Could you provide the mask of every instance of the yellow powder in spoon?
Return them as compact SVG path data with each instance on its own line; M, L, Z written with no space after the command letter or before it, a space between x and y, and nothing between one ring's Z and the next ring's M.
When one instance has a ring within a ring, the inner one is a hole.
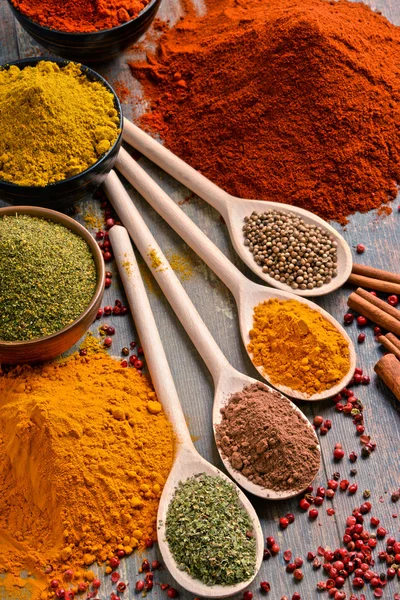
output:
M285 300L271 299L255 306L253 318L253 329L249 332L250 338L248 349L256 366L261 367L269 380L273 384L286 386L309 396L320 393L333 387L347 374L350 368L350 352L348 343L336 327L315 310L305 304L295 300Z

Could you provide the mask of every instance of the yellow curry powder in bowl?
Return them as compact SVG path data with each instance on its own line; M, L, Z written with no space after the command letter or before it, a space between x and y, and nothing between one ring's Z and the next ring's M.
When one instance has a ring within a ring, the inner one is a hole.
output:
M318 312L307 305L296 300L285 300L271 299L254 307L253 328L249 333L250 341L248 348L255 366L261 367L272 384L284 386L311 396L329 389L337 385L350 370L350 351L348 343L337 328Z
M70 62L65 64L45 60L21 68L16 65L0 68L0 180L22 186L44 186L70 178L83 172L94 164L113 147L119 135L120 116L116 107L114 94L100 81L90 79L80 64Z
M82 357L76 354L66 359L36 367L22 366L0 374L0 590L3 585L12 598L22 597L17 589L21 587L20 571L25 570L33 574L23 584L31 594L31 600L51 598L55 595L49 586L51 580L58 580L61 587L77 591L79 584L89 583L93 576L90 567L94 562L102 563L115 556L118 550L127 555L144 546L148 538L156 539L156 520L159 499L174 458L174 438L172 430L149 382L133 369L126 369L103 352Z

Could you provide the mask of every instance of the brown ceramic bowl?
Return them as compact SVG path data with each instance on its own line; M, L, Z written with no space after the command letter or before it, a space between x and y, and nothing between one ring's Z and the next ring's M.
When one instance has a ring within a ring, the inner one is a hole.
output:
M23 206L19 207L8 207L0 209L0 219L5 215L25 214L53 221L64 226L80 236L86 241L92 253L96 268L97 276L97 284L92 300L84 312L72 323L58 332L45 337L28 341L12 342L0 340L0 363L11 364L34 363L53 359L71 348L87 331L95 319L103 297L105 278L105 269L103 257L97 243L88 231L81 225L73 219L61 213L52 210L36 207Z

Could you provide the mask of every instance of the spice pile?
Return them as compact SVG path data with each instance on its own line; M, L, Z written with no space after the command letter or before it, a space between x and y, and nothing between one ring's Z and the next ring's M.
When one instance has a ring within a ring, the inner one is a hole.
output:
M400 29L362 4L344 1L304 0L300 3L289 0L255 0L249 4L228 0L206 0L207 14L199 17L191 3L186 2L186 16L162 36L155 53L145 62L130 62L133 75L142 81L151 110L140 119L143 126L161 136L169 148L224 189L236 196L289 203L308 209L324 218L345 223L349 215L357 211L366 212L397 196L396 183L400 182L400 153L397 146L400 90L400 76L397 58L400 52Z
M0 570L7 573L5 580L1 579L13 598L19 596L12 584L32 587L32 600L49 598L69 588L76 592L96 585L93 573L87 570L96 561L109 564L112 570L117 558L131 554L135 548L151 545L156 536L156 520L159 497L172 464L174 449L172 430L148 381L133 369L122 368L104 352L82 357L76 354L63 361L49 363L40 367L18 367L0 376L0 555ZM37 579L26 579L22 585L18 578L21 568L29 571Z
M319 470L320 456L317 439L311 429L293 408L289 401L276 392L269 390L262 384L255 383L234 394L229 398L225 407L221 411L223 420L215 427L217 444L232 466L255 484L280 492L287 490L303 491Z
M0 220L0 339L7 341L20 341L38 338L55 333L70 324L84 312L94 295L97 280L95 264L89 247L81 237L58 223L26 215L4 216Z
M233 585L251 578L255 571L256 549L256 541L252 533L253 527L250 517L240 503L235 486L220 477L200 474L180 483L168 508L166 524L166 538L173 556L180 568L207 585Z
M306 224L303 219L292 213L287 213L276 211L270 211L260 214L254 211L249 217L245 217L243 229L245 239L244 244L252 252L255 262L262 267L262 271L280 282L291 286L291 288L304 290L322 286L337 276L337 242L320 227Z
M116 27L136 17L144 7L148 4L149 0L28 0L12 0L13 4L25 15L43 26L61 31L78 33L104 30Z
M63 67L50 61L41 61L35 66L27 66L21 70L14 65L0 71L0 126L2 134L0 138L0 179L15 184L29 186L44 186L81 173L93 164L112 147L119 134L118 126L120 119L114 104L114 96L104 85L96 81L90 81L81 69L80 64L70 63Z
M338 384L350 370L350 354L348 344L336 327L329 322L318 312L295 300L283 300L271 299L255 307L253 318L253 329L249 332L250 340L248 347L254 365L262 368L271 383L297 390L309 396L329 389Z

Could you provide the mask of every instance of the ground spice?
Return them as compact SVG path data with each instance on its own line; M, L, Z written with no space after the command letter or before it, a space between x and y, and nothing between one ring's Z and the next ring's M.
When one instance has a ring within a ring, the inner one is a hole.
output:
M25 215L7 216L0 218L0 339L8 341L18 341L34 339L55 333L71 323L82 314L89 304L95 292L97 278L96 269L91 251L86 242L79 236L65 227L54 222Z
M14 6L27 16L41 25L54 29L67 32L88 32L109 29L116 27L136 17L143 8L148 4L149 0L12 0Z
M250 332L250 341L248 348L254 364L262 367L272 384L282 385L301 392L310 396L335 386L350 370L350 356L348 344L339 331L318 312L295 300L285 300L271 299L254 307L253 328Z
M130 89L127 86L123 81L118 81L114 82L113 87L119 98L121 102L125 102L129 97L131 93Z
M139 121L146 129L160 134L168 147L228 192L243 198L256 198L292 204L308 209L325 218L345 223L349 215L357 211L365 212L378 207L397 195L396 181L400 182L400 151L397 144L400 113L400 74L397 58L400 52L400 29L359 2L315 0L269 0L255 0L249 4L232 0L205 0L208 12L200 17L190 3L186 2L186 15L170 30L161 37L155 54L150 54L145 62L129 62L133 75L141 80L151 108Z
M113 94L99 82L89 81L78 63L69 63L63 67L50 61L41 61L35 66L28 66L20 70L16 65L0 71L0 126L2 134L0 138L0 179L16 184L30 186L45 186L80 173L92 165L111 148L118 136L119 116L115 107Z
M266 389L265 385L255 383L234 394L229 398L225 407L221 409L222 420L216 427L216 438L218 446L234 468L241 472L245 477L256 484L278 492L292 489L298 491L304 490L318 471L320 462L320 454L315 436L310 428L292 407L290 401L274 391Z
M178 276L181 281L186 281L190 280L193 276L193 271L195 267L194 263L189 256L177 253L172 253L166 255L168 261L171 267L175 272Z
M172 429L165 417L149 382L135 370L122 368L104 352L89 353L84 357L75 354L65 360L36 367L18 367L0 375L0 543L0 573L7 572L6 579L0 578L0 586L5 585L13 599L23 593L12 585L20 583L19 574L23 568L35 576L23 581L24 588L32 588L32 600L53 598L55 593L48 588L50 580L58 580L61 588L75 588L81 581L93 579L95 575L86 569L93 563L115 556L117 550L128 555L137 547L143 548L149 538L155 539L158 501L173 460L174 446ZM74 572L69 583L63 575L68 568Z
M149 251L148 256L150 257L151 261L151 267L155 270L159 270L163 263L156 250L152 248Z
M180 483L168 508L166 523L166 537L172 553L178 565L192 576L208 585L231 585L247 580L255 573L256 543L254 536L248 534L253 530L252 521L240 503L235 486L220 477L200 474Z

